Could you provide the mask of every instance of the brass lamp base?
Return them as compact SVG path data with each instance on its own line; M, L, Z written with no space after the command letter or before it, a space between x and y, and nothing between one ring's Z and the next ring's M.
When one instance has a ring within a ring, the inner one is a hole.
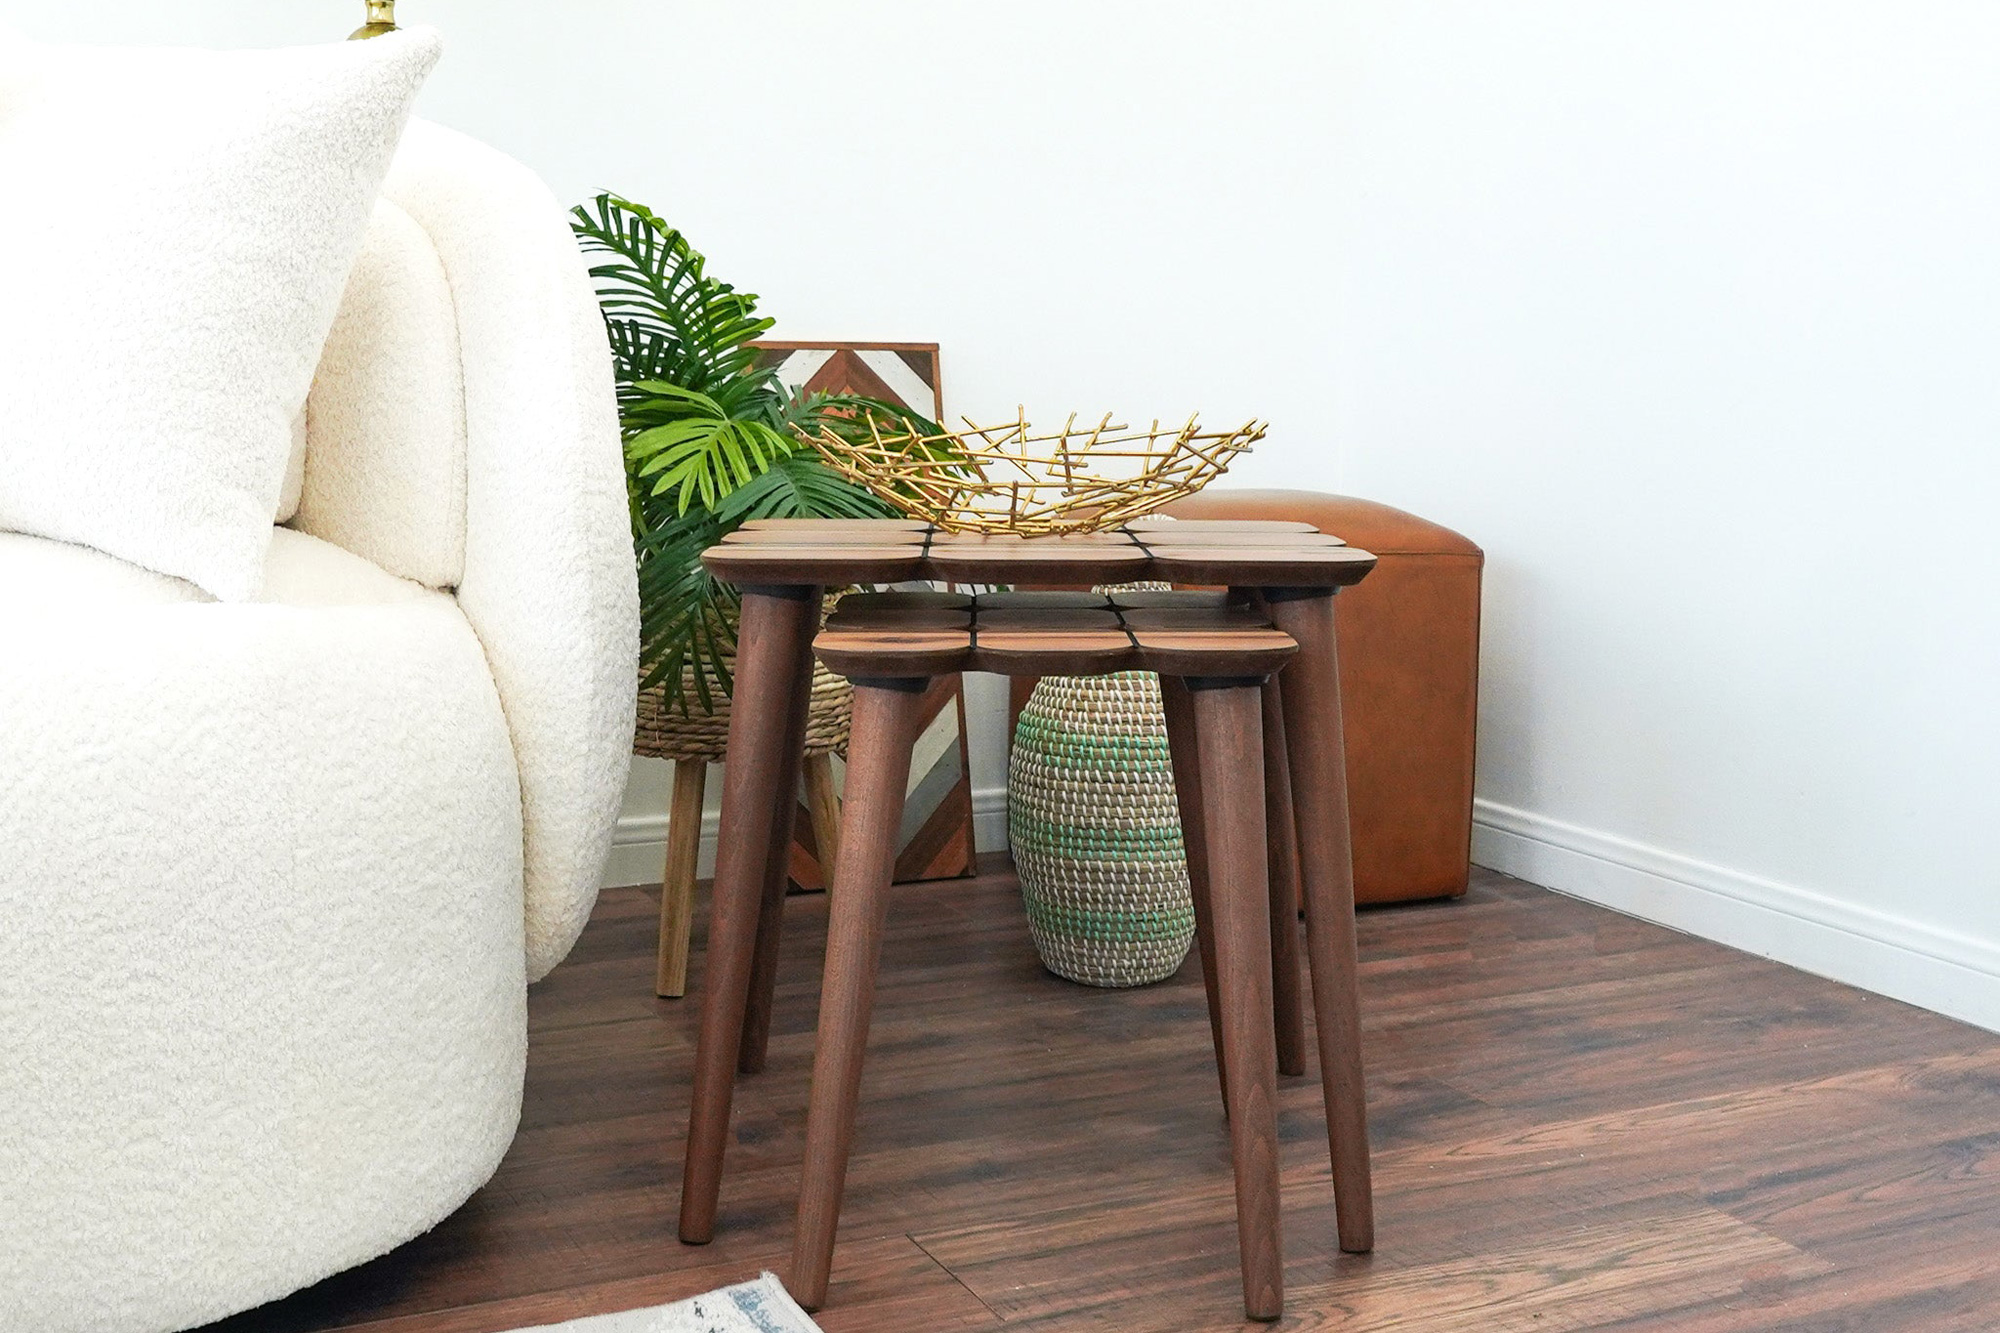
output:
M367 0L366 23L349 36L351 41L372 38L397 30L394 13L396 0Z

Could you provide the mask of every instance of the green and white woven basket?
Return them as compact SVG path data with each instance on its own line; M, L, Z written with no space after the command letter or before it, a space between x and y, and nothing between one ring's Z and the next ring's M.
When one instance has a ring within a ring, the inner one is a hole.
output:
M1194 936L1194 918L1157 677L1150 673L1130 672L1101 677L1041 679L1019 717L1010 764L1008 815L1013 856L1035 946L1046 967L1062 977L1097 987L1131 987L1162 980L1178 970Z

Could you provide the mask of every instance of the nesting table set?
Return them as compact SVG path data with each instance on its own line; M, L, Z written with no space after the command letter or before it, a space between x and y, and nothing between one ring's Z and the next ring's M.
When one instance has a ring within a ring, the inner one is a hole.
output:
M1160 673L1210 1015L1232 1147L1246 1313L1261 1320L1281 1314L1283 1279L1275 1102L1277 1072L1303 1073L1305 1058L1297 912L1303 906L1341 1249L1370 1250L1373 1226L1358 1007L1352 881L1332 596L1368 573L1375 558L1298 522L1137 520L1112 530L1042 538L949 533L917 520L773 520L749 523L702 556L711 574L736 586L743 601L679 1228L682 1241L703 1244L713 1236L735 1073L761 1069L768 1037L813 654L856 687L811 1095L790 1289L807 1309L819 1308L826 1294L919 698L930 677L966 670L1083 676L1138 669ZM1149 593L903 592L849 594L820 629L825 590L918 580L958 585L1093 585L1150 581L1226 590Z

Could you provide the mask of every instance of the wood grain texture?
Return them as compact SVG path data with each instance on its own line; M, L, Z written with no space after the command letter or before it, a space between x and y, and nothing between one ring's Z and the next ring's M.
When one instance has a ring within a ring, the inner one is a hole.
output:
M1150 561L1145 551L1129 543L1085 543L1075 538L1056 538L1045 545L1028 542L1010 543L933 545L923 563L930 578L959 583L1082 583L1133 581L1144 578Z
M1360 581L1374 565L1375 557L1301 525L1176 523L1169 529L1122 529L1058 536L937 532L897 523L768 522L749 526L703 553L703 562L715 577L741 585L808 584L835 587L924 579L953 583L1037 584L1057 587L1143 581L1247 587L1342 587Z
M1279 1073L1296 1076L1306 1072L1305 999L1302 950L1298 925L1301 907L1297 835L1280 682L1275 675L1264 682L1260 696L1264 751L1264 804L1267 832L1274 1027Z
M783 922L782 904L789 887L789 863L797 820L812 689L812 654L810 642L796 646L791 668L793 688L775 766L777 787L764 844L771 850L767 856L747 1003L742 1024L737 1067L740 1074L760 1073L765 1064ZM814 623L819 621L822 598L812 597ZM724 822L718 826L726 831L733 827ZM752 826L749 836L758 836Z
M913 589L905 590L852 592L843 597L835 608L835 615L844 611L867 610L971 610L975 604L975 598L969 594L937 589Z
M814 650L830 671L854 679L902 679L973 670L1017 676L1106 674L1126 670L1149 670L1168 676L1206 676L1235 679L1259 678L1281 667L1294 653L1294 640L1274 627L1264 609L1244 601L1218 601L1204 594L1156 593L1142 607L1119 607L1103 596L1064 594L981 595L969 611L914 602L899 604L889 595L863 595L851 610L844 600L814 643Z
M1269 608L1275 621L1299 644L1299 653L1280 678L1297 839L1324 1103L1342 1249L1358 1253L1372 1249L1374 1233L1371 1169L1364 1080L1350 832L1333 593L1273 600Z
M1185 859L1196 926L1196 949L1204 990L1213 1052L1225 1115L1228 1102L1228 1084L1220 1002L1216 987L1214 922L1210 892L1209 857L1205 832L1205 800L1193 701L1185 681L1164 676L1159 681Z
M1268 587L1294 586L1326 588L1348 586L1361 580L1375 565L1375 556L1358 548L1307 546L1271 547L1174 545L1155 550L1146 576L1178 584Z
M1234 629L1270 629L1271 621L1267 613L1259 607L1243 603L1216 602L1199 594L1171 592L1151 594L1152 604L1132 606L1120 598L1119 613L1122 622L1135 631L1224 631Z
M707 768L705 760L675 760L667 842L664 859L655 989L657 996L675 998L685 995Z
M857 630L882 630L891 631L914 630L969 630L972 623L972 612L962 609L917 607L906 609L896 609L877 606L848 607L844 603L827 618L826 628L838 632Z
M978 594L974 602L981 611L1060 609L1108 609L1114 605L1112 598L1108 595L1079 590L1003 590Z
M1120 615L1107 605L1100 608L978 608L976 624L983 632L1040 629L1089 630L1118 628L1121 623Z
M789 828L802 752L789 741L799 696L809 687L810 671L803 672L822 601L817 589L785 593L745 590L742 600L736 677L721 814L722 827L750 830L750 836L722 839L718 847L694 1096L690 1115L679 1236L690 1243L705 1243L714 1233L723 1149L727 1140L735 1072L746 1026L745 1014L752 992L757 940L771 864L784 865L781 850L789 845L771 836L781 821Z
M1135 667L1171 676L1219 676L1257 680L1283 666L1296 650L1292 638L1274 629L1156 629L1134 628L1130 630L1137 651Z
M890 583L926 577L922 545L816 545L812 534L802 534L797 544L725 544L710 548L703 555L703 563L715 577L738 585L801 584L843 586L852 583Z
M1121 591L1110 595L1111 604L1120 610L1135 611L1162 609L1185 609L1191 607L1221 608L1233 604L1230 596L1226 590L1198 590L1179 589L1159 591Z
M858 627L830 626L815 640L814 651L831 672L853 679L872 678L910 678L958 673L971 668L973 645L971 629L921 626L921 621L934 613L916 612L909 623Z
M1103 629L975 629L975 647L969 659L970 669L992 671L1002 674L1065 675L1101 675L1137 666L1133 639L1121 628Z
M1280 1080L1277 1098L1288 1284L1283 1330L1554 1327L1638 1333L1988 1333L2000 1325L1995 1106L2000 1104L2000 1037L1476 869L1462 901L1367 909L1358 918L1380 1245L1367 1257L1339 1252L1317 1080ZM1038 965L1005 860L988 857L980 879L894 889L834 1279L820 1320L829 1333L900 1333L1009 1328L1045 1333L1199 1333L1243 1327L1232 1179L1197 960L1168 982L1128 992L1095 991L1053 978ZM672 1239L698 1017L695 1005L651 997L658 895L643 889L607 889L572 958L529 992L529 1076L520 1134L493 1181L435 1229L379 1260L212 1328L209 1333L486 1333L668 1301L783 1266L791 1245L827 897L790 897L768 1070L738 1088L727 1197L713 1245L691 1250ZM699 914L693 983L703 986L708 916ZM1666 1250L1691 1233L1709 1249Z
M974 604L972 596L940 590L908 590L879 592L852 592L843 596L833 608L827 623L839 621L868 626L880 625L885 617L919 612L919 623L961 627L968 624ZM936 613L934 621L924 613Z
M793 1254L786 1285L809 1312L825 1303L848 1161L852 1145L887 910L917 719L923 702L919 691L864 687L855 690L853 732L840 837L846 852L832 882L829 924Z
M1191 690L1200 770L1204 775L1202 803L1214 945L1216 994L1220 1002L1225 1094L1229 1121L1245 1314L1256 1320L1275 1320L1283 1309L1284 1265L1279 1208L1279 1169L1275 1115L1277 1073L1274 1040L1260 689L1255 684Z
M936 1330L940 1333L1000 1328L996 1315L906 1236L857 1241L844 1249L842 1279L833 1287L838 1307L816 1318L825 1333L868 1333L879 1328ZM493 1333L672 1303L746 1280L741 1261L679 1266L651 1274L615 1279L587 1288L548 1291L428 1313L393 1316L354 1326L354 1333ZM775 1252L760 1268L774 1271L782 1266Z

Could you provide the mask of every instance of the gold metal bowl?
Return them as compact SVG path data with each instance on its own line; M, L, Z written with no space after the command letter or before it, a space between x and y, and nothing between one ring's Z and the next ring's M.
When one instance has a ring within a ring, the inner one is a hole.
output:
M1194 415L1183 426L1135 430L1105 415L1095 426L1079 428L1074 413L1059 431L1036 433L1022 411L1012 423L982 427L965 418L965 429L927 435L900 423L888 430L872 416L867 419L869 440L860 443L826 429L805 437L830 467L911 516L923 518L946 530L1037 536L1090 531L1124 523L1195 492L1225 472L1236 456L1262 438L1267 427L1255 419L1229 431L1203 431Z

